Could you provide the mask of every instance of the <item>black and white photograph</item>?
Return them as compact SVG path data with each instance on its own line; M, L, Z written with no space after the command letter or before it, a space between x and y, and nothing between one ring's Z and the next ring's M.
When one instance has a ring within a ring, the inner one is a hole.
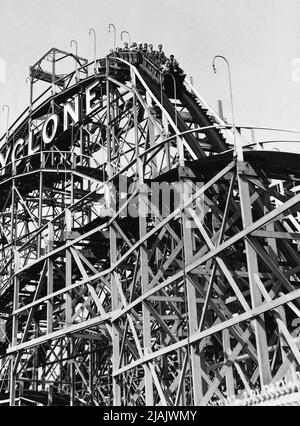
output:
M0 0L0 407L89 407L97 424L200 423L205 407L300 406L300 0Z

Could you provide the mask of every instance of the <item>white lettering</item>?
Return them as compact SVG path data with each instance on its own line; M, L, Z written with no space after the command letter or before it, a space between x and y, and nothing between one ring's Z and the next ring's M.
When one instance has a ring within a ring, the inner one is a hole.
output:
M109 411L111 412L104 413L103 420L112 422L110 421L118 422L123 421L133 423L135 423L138 414L137 413L127 412L115 412L112 410Z
M74 99L74 108L71 102L64 105L64 131L68 129L69 127L69 119L70 117L72 121L75 125L76 124L79 122L79 98L77 94L76 97Z
M97 81L96 81L90 85L86 90L86 115L88 115L99 107L99 102L95 103L92 103L96 96L95 92L92 92L93 89L97 86L99 82Z
M197 413L197 411L194 412L190 411L191 416L193 417L193 422L195 419L195 417Z
M28 147L24 154L30 156L34 154L40 150L41 146L34 146L34 133L29 129L28 138L18 139L15 144L8 147L5 153L0 153L0 174L4 176L7 164L11 162L16 166L20 163L21 157L21 146ZM64 131L70 127L70 123L77 124L80 120L81 113L80 108L80 102L79 95L75 95L73 100L63 106L63 127ZM46 120L43 125L41 134L44 145L50 144L54 139L58 130L60 117L56 114L51 114ZM92 83L91 85L86 88L86 116L93 112L99 107L100 101L96 100L97 94L94 89L100 84L98 80ZM0 59L0 67L2 66L1 57Z
M42 138L45 145L46 145L52 142L56 134L58 126L59 120L59 118L57 114L51 114L47 119L44 124L42 131Z
M18 147L22 146L24 143L24 139L20 138L22 139L18 139L14 145L12 150L11 159L12 163L16 163L14 164L15 168L20 162L20 160L16 162L16 158Z
M0 154L1 173L1 175L4 175L5 173L5 169L8 162L9 156L10 158L11 151L11 147L9 147L6 152L4 158L3 154Z
M31 131L29 132L28 147L28 151L27 155L29 156L33 154L39 150L39 147L38 146L34 148L32 147L33 137L33 132Z

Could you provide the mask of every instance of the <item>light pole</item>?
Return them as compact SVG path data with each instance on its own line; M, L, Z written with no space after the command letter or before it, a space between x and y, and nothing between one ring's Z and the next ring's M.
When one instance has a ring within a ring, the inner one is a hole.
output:
M2 107L2 111L4 111L4 109L7 109L7 113L6 126L6 140L8 143L9 133L9 106L7 105L3 105Z
M32 78L33 77L30 76L26 77L26 85L29 82L30 83L29 90L30 93L28 94L30 95L29 98L29 109L30 113L32 110L32 106L33 90L33 85Z
M78 54L78 45L76 40L71 40L70 45L71 48L74 42L75 46L76 62L76 80L78 80L77 62Z
M110 33L111 26L113 27L114 31L114 52L116 49L116 28L114 24L110 23L109 26L109 30L108 32Z
M236 132L235 121L234 110L233 97L232 82L230 65L228 61L224 56L220 55L216 55L213 60L213 69L216 74L217 70L215 64L216 59L220 58L221 59L227 64L229 79L230 94L231 100L232 119L234 138L234 150L235 156L237 156L239 160L242 160L242 151L239 150L237 146L236 139Z
M129 39L129 43L131 46L131 40L130 33L127 31L122 31L121 34L121 39L123 42L123 34L127 34Z
M94 35L94 63L95 75L96 73L96 39L97 35L96 37L96 32L94 28L90 28L89 30L89 34L90 36L92 32Z

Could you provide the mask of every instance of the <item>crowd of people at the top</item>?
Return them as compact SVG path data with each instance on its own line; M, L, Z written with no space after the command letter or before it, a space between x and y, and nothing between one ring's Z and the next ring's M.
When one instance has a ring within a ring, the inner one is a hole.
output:
M184 71L179 67L179 63L174 57L174 55L170 55L169 59L164 53L162 44L158 44L158 49L154 50L153 44L144 43L140 43L132 42L130 47L128 42L125 42L123 48L116 47L116 53L123 53L121 52L127 53L131 52L136 53L141 53L147 56L150 61L156 65L158 69L164 73L169 72L173 74L177 74L182 75Z

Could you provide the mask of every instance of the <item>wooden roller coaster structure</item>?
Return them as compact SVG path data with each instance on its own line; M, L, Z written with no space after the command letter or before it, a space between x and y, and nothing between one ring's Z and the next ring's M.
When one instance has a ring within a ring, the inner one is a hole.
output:
M30 105L2 139L0 182L0 314L1 318L0 371L0 403L12 405L45 405L204 406L295 377L300 367L299 337L300 313L300 226L298 222L300 165L300 155L262 149L258 144L250 147L241 128L233 129L210 107L184 78L163 75L148 56L131 52L115 53L91 63L84 59L53 48L30 69ZM59 75L56 67L69 58L77 62L76 72ZM48 88L35 98L34 89L42 83ZM234 137L241 151L235 156ZM51 71L46 71L47 58L52 65Z

